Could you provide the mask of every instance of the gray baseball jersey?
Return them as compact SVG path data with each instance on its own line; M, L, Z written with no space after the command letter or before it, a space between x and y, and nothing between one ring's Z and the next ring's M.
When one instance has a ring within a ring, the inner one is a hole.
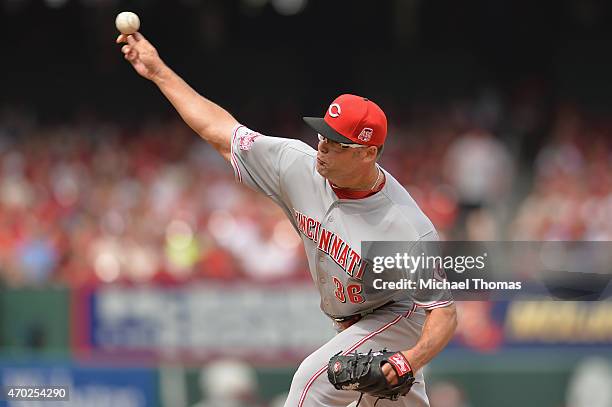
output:
M302 362L293 377L285 407L344 407L358 399L360 394L354 391L336 390L329 382L326 375L327 363L333 354L374 349L404 350L413 347L418 341L426 317L424 310L447 306L453 302L448 291L395 290L369 291L366 283L372 271L365 267L361 255L361 241L404 241L415 242L411 250L419 252L422 241L437 240L435 228L403 187L386 171L384 188L372 196L360 199L339 199L327 181L315 170L316 151L300 141L262 135L239 125L234 131L231 144L231 161L237 180L267 195L282 208L301 237L305 248L312 277L320 293L322 310L331 317L344 317L368 311L373 311L323 345ZM429 407L422 369L415 373L417 381L407 395L394 402L364 396L359 407Z
M315 169L316 151L302 141L261 135L241 125L234 132L232 142L231 160L237 180L267 195L282 208L302 238L313 280L320 294L322 310L331 317L343 317L373 310L391 301L405 303L407 310L415 304L423 308L433 308L449 305L452 301L449 291L442 290L373 290L371 283L373 277L361 257L361 241L399 241L414 242L411 249L414 255L420 254L424 247L418 243L438 239L435 228L401 184L385 171L386 182L382 190L371 196L360 199L339 199L327 181ZM417 279L427 279L426 270L418 270Z

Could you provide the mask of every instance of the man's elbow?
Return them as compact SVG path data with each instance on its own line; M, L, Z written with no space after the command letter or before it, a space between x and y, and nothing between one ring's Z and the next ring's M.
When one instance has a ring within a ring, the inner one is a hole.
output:
M211 124L193 129L200 137L211 145L222 157L228 161L230 160L230 155L233 131L239 124L236 122L228 122L230 121L220 124Z
M456 306L454 303L446 307L435 309L444 319L444 324L447 328L449 332L449 335L453 335L458 325L458 316Z

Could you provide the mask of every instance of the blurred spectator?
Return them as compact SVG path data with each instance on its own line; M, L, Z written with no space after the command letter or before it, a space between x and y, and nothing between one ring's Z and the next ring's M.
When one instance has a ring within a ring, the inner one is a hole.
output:
M462 301L457 304L458 308L459 322L456 334L457 341L467 347L484 352L491 352L496 350L502 345L503 339L503 328L493 319L492 310L495 303L484 301Z
M58 257L52 242L49 237L34 229L32 236L27 236L19 246L16 253L21 270L22 270L25 281L33 283L39 283L47 281L51 272L55 269Z
M446 162L446 171L451 182L456 187L460 204L467 207L480 207L495 203L501 200L508 194L512 173L511 159L507 150L503 144L497 140L489 133L483 130L479 130L466 133L453 142L449 147Z
M455 238L473 240L477 237L488 237L491 241L497 237L494 230L489 226L483 226L486 232L484 236L479 236L482 229L477 227L476 220L470 219L475 210L479 210L479 219L487 219L486 222L490 225L492 220L491 214L488 209L505 201L509 194L513 179L513 164L509 152L505 146L488 132L483 130L473 130L461 136L450 145L446 158L445 169L447 176L457 192L459 207L458 234ZM467 223L472 222L471 228L467 230Z
M449 382L439 382L429 386L428 393L431 407L469 407L470 405L466 399L465 394L456 384Z
M288 392L277 395L273 398L269 404L269 407L284 407L286 401L288 396Z
M193 405L193 407L253 407L262 406L257 402L258 397L257 392L258 385L254 369L247 364L240 361L230 360L220 360L212 363L201 371L200 380L200 387L202 392L207 395L207 398Z
M568 385L567 396L567 407L612 407L612 388L609 383L612 383L612 367L607 359L599 357L590 357L580 362L576 367Z

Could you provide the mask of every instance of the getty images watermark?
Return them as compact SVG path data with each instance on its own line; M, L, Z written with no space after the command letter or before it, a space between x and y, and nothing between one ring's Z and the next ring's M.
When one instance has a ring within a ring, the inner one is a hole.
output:
M371 296L385 296L387 290L451 290L456 300L490 300L529 299L541 297L572 301L589 301L612 298L612 242L512 241L366 241L361 244L362 256L369 271L363 274L364 292Z
M393 281L388 281L383 278L374 278L373 287L378 290L395 290L399 289L418 290L518 290L522 289L522 281L488 281L483 278L466 278L460 281L448 281L445 270L452 271L460 275L467 271L485 271L488 253L484 252L480 255L474 256L447 256L419 254L415 256L407 253L397 253L387 256L375 256L372 260L372 271L378 275L390 270L407 272L410 277L400 278Z

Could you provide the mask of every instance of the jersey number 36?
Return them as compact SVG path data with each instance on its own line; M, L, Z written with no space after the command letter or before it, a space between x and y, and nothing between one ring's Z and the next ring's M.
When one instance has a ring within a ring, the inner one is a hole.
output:
M345 288L341 281L337 278L333 276L333 280L335 287L335 291L334 293L336 297L340 302L345 303L348 296L349 302L357 304L362 303L366 300L362 294L363 288L362 284L350 284Z

